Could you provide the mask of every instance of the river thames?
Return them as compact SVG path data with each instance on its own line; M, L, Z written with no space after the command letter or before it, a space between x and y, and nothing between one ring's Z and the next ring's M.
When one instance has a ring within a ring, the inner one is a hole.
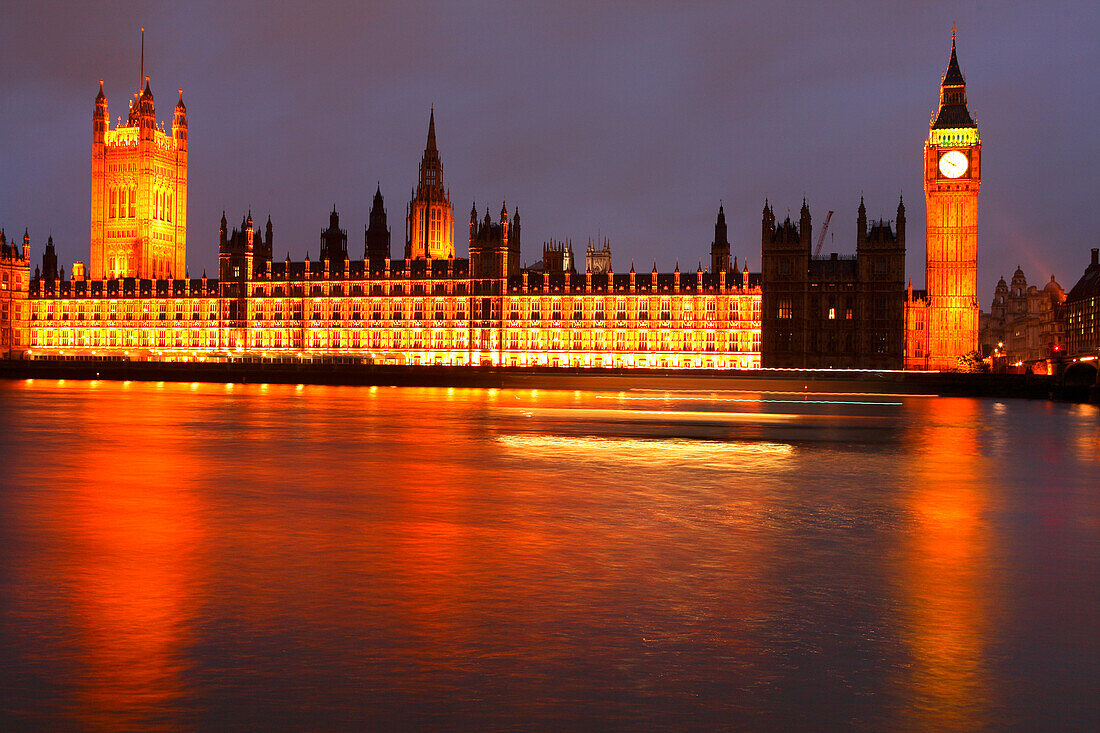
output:
M1100 723L1100 415L1096 407L1036 401L737 391L611 393L27 380L0 382L0 558L0 712L2 728L557 729L1098 729Z

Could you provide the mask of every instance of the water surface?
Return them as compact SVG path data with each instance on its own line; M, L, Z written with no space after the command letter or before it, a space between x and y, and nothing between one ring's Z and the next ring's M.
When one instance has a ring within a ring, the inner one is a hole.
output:
M1100 415L1095 407L1009 400L730 392L618 393L35 381L0 383L0 717L7 727L122 729L235 728L616 728L1097 729L1100 692Z

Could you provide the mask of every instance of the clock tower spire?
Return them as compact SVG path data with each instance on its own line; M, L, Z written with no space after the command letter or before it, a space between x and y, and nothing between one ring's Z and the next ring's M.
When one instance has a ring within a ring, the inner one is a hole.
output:
M959 65L953 30L951 50L947 69L942 78L938 111L932 117L924 155L924 183L927 210L926 235L927 336L926 365L929 369L949 370L955 368L959 357L978 349L977 257L978 207L981 167L981 142L977 126L967 107L966 82Z

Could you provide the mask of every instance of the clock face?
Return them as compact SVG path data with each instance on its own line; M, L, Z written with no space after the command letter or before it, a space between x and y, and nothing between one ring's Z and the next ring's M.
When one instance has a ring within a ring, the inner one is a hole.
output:
M968 159L962 152L956 151L949 151L939 158L939 169L942 175L948 178L957 178L963 175L968 169Z

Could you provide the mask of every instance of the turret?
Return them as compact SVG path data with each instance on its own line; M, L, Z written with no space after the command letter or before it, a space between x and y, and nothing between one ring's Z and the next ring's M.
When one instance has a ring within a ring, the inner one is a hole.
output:
M140 96L138 103L137 116L140 127L139 135L141 140L153 140L156 124L155 115L154 98L149 83L149 77L145 76L145 87Z
M177 143L177 148L182 152L186 152L187 148L187 132L188 128L186 110L182 95L182 89L180 89L178 102L175 107L172 128L172 134Z
M812 242L811 236L812 232L811 214L804 196L800 213L800 217L799 232L801 239L804 243L808 243Z
M861 193L861 198L857 214L857 245L865 240L867 232L867 221L865 204L863 195Z
M762 241L768 242L775 231L775 220L774 213L766 197L764 204L762 216Z
M906 224L905 209L902 197L899 195L899 202L897 211L896 226L896 232L898 240L900 243L904 244L905 238L905 226Z
M383 260L390 256L390 231L387 224L387 215L379 185L374 196L369 216L369 226L365 233L365 259L374 264L381 266Z
M273 250L273 227L270 215L269 215L266 223L265 232L266 247L268 251L268 259L270 259L272 248Z
M49 236L42 258L42 275L44 280L51 283L57 280L59 271L58 270L57 257L52 237L53 236ZM25 229L24 240L24 246L29 245L30 237Z
M219 248L223 249L227 242L227 222L224 209L220 222L219 239Z
M514 209L514 213L510 225L509 240L518 257L520 249L520 244L521 226L518 205Z
M724 211L724 207L720 204L715 226L714 238L711 247L711 270L716 273L728 271L730 265L730 246L728 241L726 221Z
M347 254L347 232L339 228L339 217L335 205L330 215L330 223L328 229L321 232L320 260L330 262L343 262Z
M105 134L109 127L108 105L103 88L103 79L99 80L99 90L95 100L95 104L93 112L93 143L103 143L105 138Z

